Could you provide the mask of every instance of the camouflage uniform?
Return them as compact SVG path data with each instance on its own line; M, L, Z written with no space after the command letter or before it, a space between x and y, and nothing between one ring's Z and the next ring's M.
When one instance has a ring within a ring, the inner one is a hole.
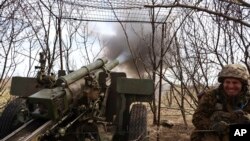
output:
M250 123L250 100L249 102L250 97L248 85L248 81L249 75L244 67L240 65L234 64L225 66L219 74L218 81L222 83L224 78L237 78L241 80L242 84L242 89L241 93L237 96L233 98L228 97L224 92L222 84L217 88L213 90L205 92L201 99L200 98L199 104L193 116L193 121L192 119L193 124L196 128L191 135L191 141L229 141L229 135L227 134L229 129L223 129L223 133L216 132L212 130L214 125L219 122L223 121L228 124L237 123Z

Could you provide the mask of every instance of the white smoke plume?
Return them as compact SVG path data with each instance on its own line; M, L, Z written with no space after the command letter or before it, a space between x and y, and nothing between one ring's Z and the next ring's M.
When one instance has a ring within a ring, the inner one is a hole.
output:
M125 34L120 24L116 23L115 25L113 22L112 27L116 35L111 37L112 38L103 36L102 38L105 42L104 47L105 45L105 48L103 56L105 56L109 58L110 59L117 59L121 62L119 66L120 70L125 72L131 77L138 77L138 70L140 74L140 76L144 76L146 71L144 70L152 68L150 57L152 57L151 38L152 31L151 30L151 25L149 24L143 25L136 23L138 24L128 24L124 25L128 39L127 41ZM161 37L157 34L155 35L157 35L155 39L155 46L154 50L159 59L160 45L160 41ZM128 43L129 40L129 43L130 47L129 49ZM135 65L136 62L136 67Z

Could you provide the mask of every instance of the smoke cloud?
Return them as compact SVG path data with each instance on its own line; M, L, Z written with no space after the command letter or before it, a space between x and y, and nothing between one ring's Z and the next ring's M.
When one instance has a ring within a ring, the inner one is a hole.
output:
M135 24L128 24L124 25L128 39L129 40L127 40L124 32L120 24L116 23L111 23L113 24L110 24L116 35L111 37L113 38L103 36L102 39L105 43L104 44L105 50L104 48L104 52L102 55L109 58L110 59L118 59L120 63L119 67L119 71L123 71L127 73L128 77L138 78L139 77L138 72L139 71L140 76L145 76L146 74L146 70L152 68L152 63L150 57L152 57L152 53L153 51L151 47L151 35L152 33L150 24L142 25L137 23ZM157 58L158 61L159 59L160 47L160 43L161 37L157 34L156 33L154 53L155 51ZM130 49L129 47L130 44Z

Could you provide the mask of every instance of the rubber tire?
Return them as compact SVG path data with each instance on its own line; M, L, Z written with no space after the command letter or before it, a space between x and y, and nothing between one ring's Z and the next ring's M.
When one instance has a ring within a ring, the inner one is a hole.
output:
M24 123L20 123L20 122L15 125L13 125L17 117L17 114L23 109L27 109L26 102L25 104L25 99L20 98L16 98L7 105L2 114L0 118L0 139L1 139L19 127Z
M143 141L147 140L147 110L145 106L146 105L140 104L134 104L132 107L130 112L129 127L128 132L129 130L128 136L128 140L134 140Z

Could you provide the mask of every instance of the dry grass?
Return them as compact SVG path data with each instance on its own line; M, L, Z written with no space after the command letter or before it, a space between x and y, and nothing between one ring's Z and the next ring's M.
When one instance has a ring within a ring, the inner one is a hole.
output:
M11 84L11 80L9 81L8 82L5 87L7 89L3 91L5 92L0 92L0 113L1 113L3 109L9 100L11 96L10 95L9 93Z
M10 98L9 90L6 90L0 97L0 111L1 113L3 109Z

